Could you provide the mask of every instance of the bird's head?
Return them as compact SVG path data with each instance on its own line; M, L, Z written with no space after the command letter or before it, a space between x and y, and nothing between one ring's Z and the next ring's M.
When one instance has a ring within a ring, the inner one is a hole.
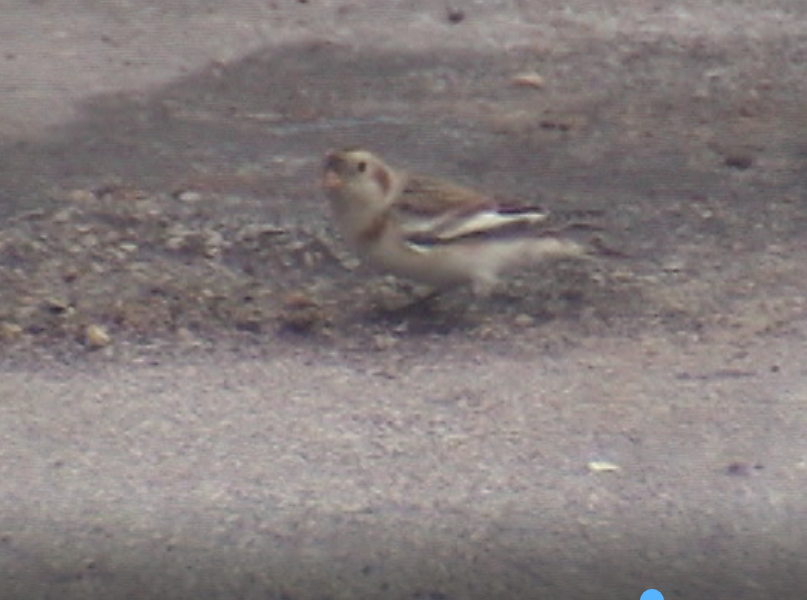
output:
M360 148L350 148L331 152L326 155L323 169L322 186L333 200L347 200L372 204L385 204L389 201L394 182L392 169L382 161L379 157L368 151Z

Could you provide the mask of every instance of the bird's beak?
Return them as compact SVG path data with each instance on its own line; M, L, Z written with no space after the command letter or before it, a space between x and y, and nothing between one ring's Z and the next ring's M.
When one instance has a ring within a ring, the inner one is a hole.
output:
M342 179L333 171L327 170L322 178L321 184L324 189L338 189L342 184Z
M324 172L321 183L322 187L327 190L331 190L338 189L343 183L342 178L338 175L343 165L343 159L337 151L331 151L326 154L324 166Z

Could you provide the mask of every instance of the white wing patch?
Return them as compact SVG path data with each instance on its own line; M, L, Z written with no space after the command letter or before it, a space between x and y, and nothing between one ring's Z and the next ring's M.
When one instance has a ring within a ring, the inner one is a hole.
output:
M508 214L495 211L485 211L464 216L445 223L433 232L434 237L442 241L478 234L495 234L496 230L502 230L517 224L527 225L540 223L547 219L547 215L542 213L524 213Z
M459 213L446 213L437 217L425 218L407 218L403 228L405 236L412 246L420 245L427 246L435 244L444 244L464 238L475 236L482 236L491 239L511 233L514 227L535 225L545 222L548 218L547 214L537 211L529 211L508 213L495 210L484 210L476 212L463 214Z

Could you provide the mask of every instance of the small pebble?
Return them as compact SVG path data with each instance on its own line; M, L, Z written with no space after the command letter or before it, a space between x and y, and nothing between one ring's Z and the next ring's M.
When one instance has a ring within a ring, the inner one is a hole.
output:
M392 348L398 343L398 339L391 335L384 334L380 334L373 337L373 345L375 349L379 351L383 351L388 350Z
M461 9L454 7L448 7L446 16L449 22L453 24L457 24L461 22L465 19L465 13Z
M0 322L0 340L9 341L17 339L21 336L23 332L23 328L19 325L15 323L4 322Z
M70 191L67 195L67 199L72 202L80 203L93 201L97 199L94 193L88 190L77 189Z
M535 89L542 89L545 85L545 81L542 76L535 72L524 72L514 76L512 80L513 84L522 87L527 87Z
M516 316L514 321L515 325L521 328L526 328L531 326L535 324L535 320L532 316L523 313Z
M621 470L619 466L613 463L605 461L592 461L587 464L587 468L592 472L598 473L599 472L612 472Z
M205 232L204 247L204 256L207 258L215 258L221 255L222 249L224 245L224 238L220 232L213 230L209 230Z
M180 191L175 197L182 202L191 203L199 202L202 198L202 194L198 192L190 190Z
M754 464L742 461L735 461L728 465L726 472L729 475L734 476L747 477L753 474L754 471L761 470L765 467L760 464Z
M95 324L90 324L85 331L85 341L87 346L91 349L99 349L107 346L111 341L111 337L102 326Z
M725 157L724 162L726 166L740 170L746 170L753 166L754 158L752 155L744 153L731 153Z

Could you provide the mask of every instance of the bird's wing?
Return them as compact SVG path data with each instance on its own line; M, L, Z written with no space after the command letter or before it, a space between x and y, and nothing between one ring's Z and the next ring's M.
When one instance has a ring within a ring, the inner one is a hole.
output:
M537 221L537 211L524 211L518 215L516 211L503 211L494 197L466 187L435 178L408 175L402 187L391 207L407 238L425 243L444 243L454 239L484 233Z
M440 245L473 238L498 239L524 234L539 232L542 224L549 217L546 213L533 209L502 211L495 209L486 209L473 212L447 214L440 220L432 220L430 226L425 226L425 221L416 226L404 228L404 234L409 242L419 245Z
M407 176L403 186L394 203L395 209L400 212L424 216L439 216L447 212L460 213L495 207L497 203L492 197L469 188L434 178L418 176Z
M498 239L528 234L539 237L572 237L585 231L600 230L599 226L582 221L560 218L537 207L514 204L502 205L493 197L463 186L428 177L408 176L391 208L406 240L410 243L420 246L439 245L475 238Z

